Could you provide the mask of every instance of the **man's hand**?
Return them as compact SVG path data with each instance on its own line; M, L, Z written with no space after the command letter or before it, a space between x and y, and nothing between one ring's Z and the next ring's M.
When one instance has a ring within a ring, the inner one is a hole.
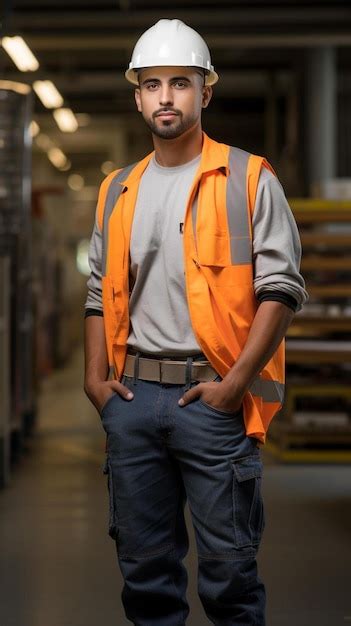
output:
M262 370L281 342L294 316L293 312L287 305L274 301L264 301L259 306L249 332L249 336L243 349L233 366L226 375L221 382L200 383L185 393L178 403L183 406L200 397L203 401L217 409L230 413L238 410L248 389L255 378Z
M85 385L85 392L89 399L95 406L98 412L101 413L102 408L114 392L117 393L126 400L132 400L134 396L132 392L128 388L118 381L114 380L107 380L109 381L96 382Z
M96 315L90 315L85 320L85 380L84 389L86 394L97 410L100 414L104 405L113 394L117 393L126 400L133 400L133 394L130 390L117 380L107 380L109 369L106 348L106 344L103 317Z
M212 382L200 383L186 392L178 402L179 406L184 406L197 399L200 398L207 404L218 410L230 413L233 413L239 410L242 403L243 397L244 394L233 388L229 391L228 387L223 379L221 382Z

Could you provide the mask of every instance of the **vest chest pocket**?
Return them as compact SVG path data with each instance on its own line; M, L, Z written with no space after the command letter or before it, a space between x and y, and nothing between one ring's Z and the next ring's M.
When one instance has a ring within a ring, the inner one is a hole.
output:
M201 267L208 268L217 277L218 285L220 286L232 288L242 285L252 285L253 281L253 268L251 258L251 240L246 241L246 238L231 239L227 234L217 233L209 233L204 237L198 238L197 244L198 260Z
M236 548L253 548L258 547L265 526L263 501L261 492L262 470L262 462L259 456L255 454L231 461L233 473L232 493L233 505L234 538Z
M219 267L225 267L231 265L230 250L230 240L227 233L215 232L211 232L209 233L202 233L197 238L197 246L198 258L200 265Z

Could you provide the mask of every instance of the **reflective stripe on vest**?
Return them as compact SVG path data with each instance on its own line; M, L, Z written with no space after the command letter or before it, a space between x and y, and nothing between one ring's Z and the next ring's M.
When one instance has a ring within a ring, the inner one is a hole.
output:
M284 397L284 392L285 388L284 384L274 380L269 380L263 379L257 376L254 380L249 389L253 396L254 395L262 397L263 401L268 402L276 402L283 403Z
M116 204L123 190L121 182L127 178L137 163L135 163L120 170L112 180L109 186L106 198L103 215L102 236L102 276L106 275L107 256L108 244L108 223L114 207Z
M250 155L248 152L231 146L229 154L229 162L230 174L227 180L226 200L227 208L227 216L230 238L231 261L233 265L252 264L252 245L250 233L249 216L247 197L247 168Z
M230 147L229 156L229 163L230 175L227 177L226 196L227 220L230 240L230 252L232 265L252 264L252 243L250 234L249 215L247 197L247 170L250 153L235 147ZM192 207L192 221L194 235L196 230L198 199L199 186L197 187Z

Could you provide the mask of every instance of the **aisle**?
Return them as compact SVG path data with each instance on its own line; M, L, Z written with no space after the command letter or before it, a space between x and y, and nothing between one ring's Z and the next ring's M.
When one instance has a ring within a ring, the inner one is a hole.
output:
M0 493L0 626L127 626L120 604L121 579L116 563L114 543L107 534L107 502L106 477L101 473L104 454L104 434L95 411L91 408L82 391L82 354L78 352L68 367L54 374L43 386L37 432L20 464L16 469L10 487ZM277 466L265 459L264 489L267 523L259 559L262 576L265 580L269 597L267 626L335 626L351 623L350 576L349 572L351 516L350 512L351 468L330 466L308 467ZM192 610L187 626L204 626L208 623L196 594L196 560L192 535L192 549L186 560L191 580L188 595Z

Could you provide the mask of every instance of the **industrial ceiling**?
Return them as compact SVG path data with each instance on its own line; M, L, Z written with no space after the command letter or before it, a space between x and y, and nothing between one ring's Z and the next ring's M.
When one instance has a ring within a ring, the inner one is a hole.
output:
M338 66L347 73L351 67L351 2L286 0L284 1L248 0L244 2L197 0L172 2L172 8L162 0L145 1L137 0L29 0L3 0L1 20L2 35L21 34L40 62L40 69L34 73L22 73L17 70L4 50L0 48L0 77L29 83L42 77L51 79L64 97L65 103L76 113L90 114L92 127L108 142L108 126L115 117L130 126L130 119L136 119L133 91L124 76L134 44L142 32L161 18L179 18L198 30L208 42L215 67L220 77L210 109L206 114L210 129L226 138L236 126L230 122L235 116L248 138L245 147L250 147L250 131L261 115L273 85L278 98L288 90L290 77L302 72L306 51L312 47L332 45L338 49ZM80 137L62 137L62 145L71 151L78 145L88 147L90 139L94 144L92 128L80 132ZM54 129L53 120L36 97L34 111L35 117Z

